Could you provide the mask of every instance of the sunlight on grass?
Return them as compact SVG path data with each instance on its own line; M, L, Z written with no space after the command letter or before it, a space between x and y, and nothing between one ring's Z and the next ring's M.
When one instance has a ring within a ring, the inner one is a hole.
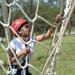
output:
M75 68L75 36L73 35L71 36L64 36L60 49L59 55L57 63L56 68L57 75L61 75L59 74L64 75L75 75L75 70L74 72ZM31 64L33 64L33 66L34 66L40 70L41 71L43 67L47 57L48 57L48 50L45 49L45 48L38 44L37 45L36 43L35 48L33 59ZM1 52L0 57L0 59L4 61L5 63L6 59L6 55L4 51L4 49L3 51L1 47L0 50L0 54ZM48 47L50 46L50 44L51 40L49 39L42 42L42 43ZM35 70L31 68L31 70L33 74L33 75L37 74L35 75L39 75L39 73L35 71ZM1 75L5 75L6 74L2 72L4 72L0 67L0 71Z

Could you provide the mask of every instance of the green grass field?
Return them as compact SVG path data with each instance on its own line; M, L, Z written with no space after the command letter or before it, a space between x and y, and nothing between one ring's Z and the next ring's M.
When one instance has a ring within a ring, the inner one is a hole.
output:
M56 71L57 75L75 75L75 36L73 35L69 35L71 36L64 36L63 39L60 49L59 55L56 67ZM46 59L47 57L48 50L47 50L40 45L38 44L36 44L35 49L35 50L32 63L30 64L32 64L37 68L40 70L42 70L43 67ZM6 60L6 55L4 51L5 50L2 50L1 46L0 49L0 60L3 60L5 63L7 59ZM51 40L49 39L42 42L42 43L47 46L51 46L50 45ZM31 67L31 70L33 74L33 75L37 74L35 75L41 75L33 69ZM1 68L0 66L0 75L6 75L2 69ZM5 68L6 66L6 64L4 63Z

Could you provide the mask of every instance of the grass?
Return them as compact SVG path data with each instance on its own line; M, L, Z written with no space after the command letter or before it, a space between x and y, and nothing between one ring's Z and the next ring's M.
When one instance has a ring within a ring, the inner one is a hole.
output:
M64 75L75 75L75 70L74 72L75 68L75 36L73 35L69 36L64 36L63 39L60 49L59 55L56 67L56 71L57 75L61 75L59 74ZM31 64L32 64L37 68L40 70L42 70L43 67L46 59L47 58L48 50L45 49L45 48L38 44L35 45L35 49L34 53L35 51L33 58L33 60ZM4 49L3 51L1 47L0 49L0 59L2 59L5 63L6 61L6 55L4 51ZM43 41L42 43L47 46L49 46L51 41L50 39ZM33 75L37 74L35 75L39 75L39 73L35 71L35 70L31 68L31 70L33 74ZM4 71L0 68L0 75L5 75ZM4 44L6 45L5 42Z
M75 41L75 36L74 35L72 36L68 36L64 37L64 39L61 45L61 47L59 55L59 59L57 65L57 71L58 75L61 75L59 74L64 75L75 75L75 71L74 73L75 67L75 53L74 55L75 51L75 44L74 39Z

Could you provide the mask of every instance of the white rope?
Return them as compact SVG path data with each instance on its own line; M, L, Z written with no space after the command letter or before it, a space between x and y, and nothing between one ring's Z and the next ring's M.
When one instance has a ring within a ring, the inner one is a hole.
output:
M39 44L48 50L52 49L50 48L49 48L41 43L37 41L33 40L32 39L33 32L35 24L35 22L38 18L42 20L47 23L47 24L51 26L56 27L54 24L52 24L42 17L38 15L39 5L39 0L38 1L36 9L35 16L33 19L30 19L26 13L22 8L16 1L17 0L14 0L13 3L7 4L5 1L5 4L9 7L9 11L8 22L9 23L5 24L0 21L0 24L5 28L7 36L6 35L8 43L8 47L6 49L5 47L0 41L0 44L2 47L6 52L7 57L9 61L10 67L11 65L9 58L8 52L7 52L9 49L9 47L11 51L16 59L16 60L18 64L23 70L28 66L29 66L34 69L42 75L44 74L46 73L44 73L51 58L54 53L55 53L55 55L53 59L53 62L52 60L50 67L51 65L51 70L50 68L49 73L46 74L50 75L54 75L55 74L54 70L55 72L55 67L54 69L56 62L59 51L63 36L64 33L66 28L71 15L75 6L75 1L71 0L66 0L66 4L67 2L65 10L64 11L65 14L64 15L65 18L62 22L62 26L59 34L56 43L55 41L55 37L57 29L56 29L52 44L51 48L52 46L53 48L44 66L42 72L40 71L32 65L27 63L29 62L27 61L28 59L28 54L26 57L26 64L23 66L21 65L15 54L13 50L10 46L9 43L9 39L7 31L8 31L7 28L10 28L17 36L18 37L19 37L21 41L25 44L29 45L31 42L35 42ZM10 25L11 13L11 8L15 6L13 5L17 6L22 13L23 15L24 13L24 15L32 24L32 29L30 37L30 40L27 42L23 41L20 37L14 30ZM0 60L0 65L3 69L6 74L10 74L12 71L12 67L10 71L8 71L4 68L3 63L4 62Z
M65 22L63 23L62 21L62 27L61 28L60 33L63 32L64 27L66 28L64 29L66 29L68 22L70 18L72 13L75 6L75 4L74 4L71 2L71 5L73 4L74 5L72 6L67 6L71 8L72 9L69 9L67 14L66 15L68 14L68 17L65 18L68 18L66 24L66 26L64 23L65 23ZM51 62L53 63L57 64L56 63L58 57L58 55L60 48L60 47L62 40L63 37L62 37L59 43L59 45L56 50L55 55L55 57L53 61ZM52 71L55 72L55 65L51 68L50 74ZM63 26L63 25L63 24L65 25ZM66 9L66 8L65 7L65 9ZM68 8L67 7L67 9L68 9ZM70 11L71 11L71 12L70 13ZM65 15L65 14L64 13L64 15Z
M66 22L64 21L64 27L63 27L63 31L60 32L59 34L62 34L60 36L58 34L59 38L56 44L54 47L49 57L48 58L42 71L41 75L43 75L45 70L46 70L46 67L47 67L48 63L52 56L55 51L55 50L58 50L59 49L58 47L60 46L62 40L62 37L64 33L68 23L69 20L70 18L72 13L75 6L75 3L73 5L70 11L68 10L68 13L65 15L69 14ZM66 16L65 17L66 18ZM68 9L68 8L67 9ZM57 49L58 48L58 49ZM51 74L51 73L50 73Z

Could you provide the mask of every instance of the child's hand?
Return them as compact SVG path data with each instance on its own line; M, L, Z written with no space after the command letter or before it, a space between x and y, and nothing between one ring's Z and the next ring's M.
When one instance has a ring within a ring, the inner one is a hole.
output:
M58 14L55 19L55 23L59 23L63 18L64 20L64 16L60 14Z

